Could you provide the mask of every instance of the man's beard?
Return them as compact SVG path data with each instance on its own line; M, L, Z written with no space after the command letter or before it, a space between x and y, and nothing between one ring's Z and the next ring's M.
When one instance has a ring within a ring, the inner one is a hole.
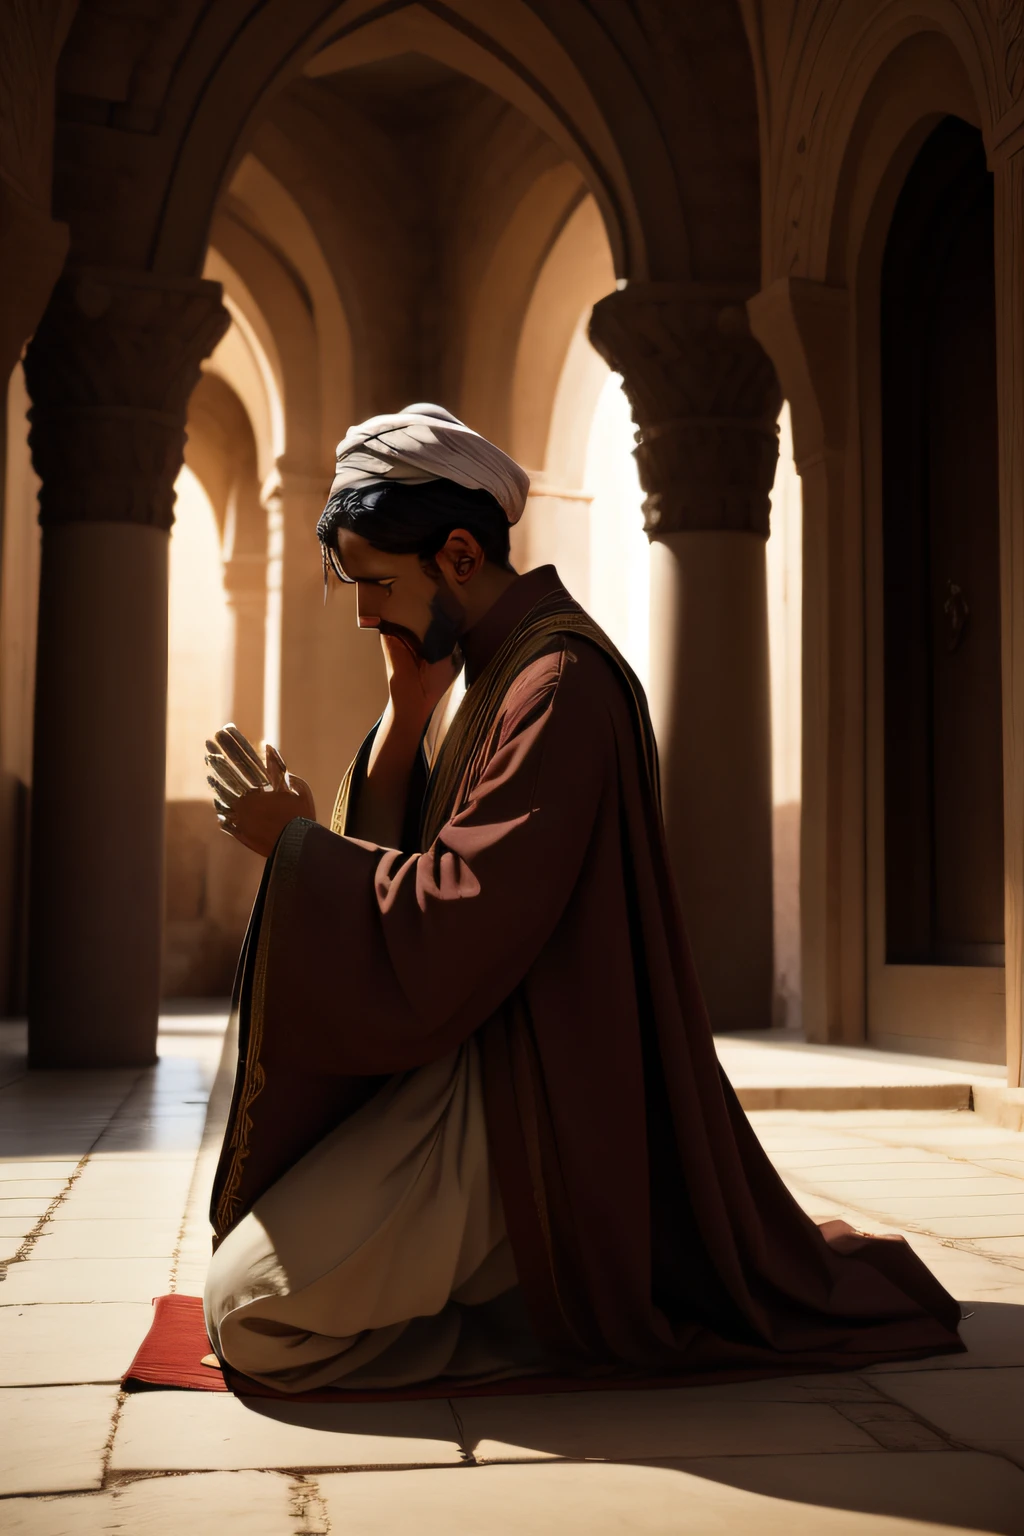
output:
M394 636L405 642L419 659L428 664L434 664L452 655L458 643L462 617L446 611L439 598L435 597L431 604L431 620L422 639L406 627L381 619L377 628L381 634Z

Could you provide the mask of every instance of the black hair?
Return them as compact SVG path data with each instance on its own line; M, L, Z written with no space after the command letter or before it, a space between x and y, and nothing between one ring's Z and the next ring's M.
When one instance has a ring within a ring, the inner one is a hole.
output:
M395 554L416 554L426 565L432 563L454 529L463 528L474 536L488 561L508 570L510 550L509 525L505 511L487 490L468 488L442 477L421 484L387 480L342 488L330 497L317 525L326 570L328 564L341 581L348 581L338 557L338 531L344 529L358 534L377 550Z

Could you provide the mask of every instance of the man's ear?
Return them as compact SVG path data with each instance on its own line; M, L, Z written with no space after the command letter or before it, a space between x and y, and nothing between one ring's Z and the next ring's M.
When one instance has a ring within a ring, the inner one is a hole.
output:
M486 558L480 544L472 534L464 529L454 529L449 535L445 544L435 557L437 563L454 585L465 585L483 566Z

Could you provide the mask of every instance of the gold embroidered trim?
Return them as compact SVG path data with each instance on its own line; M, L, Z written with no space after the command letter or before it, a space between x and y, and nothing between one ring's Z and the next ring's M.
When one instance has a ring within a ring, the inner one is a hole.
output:
M268 953L273 916L282 882L290 882L296 866L298 853L305 831L300 838L295 829L302 823L293 823L283 834L275 856L258 936L251 992L249 1029L242 1089L232 1126L229 1144L231 1159L216 1209L217 1236L223 1236L237 1221L244 1166L249 1154L252 1128L251 1107L266 1085L266 1074L260 1059L263 1041Z
M355 766L358 758L355 758L346 771L339 787L332 813L330 824L330 830L339 835L344 835L347 823L349 802Z

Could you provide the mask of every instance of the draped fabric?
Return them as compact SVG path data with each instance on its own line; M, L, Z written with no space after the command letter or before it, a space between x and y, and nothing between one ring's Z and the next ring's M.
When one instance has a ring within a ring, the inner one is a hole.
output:
M224 1234L277 1178L394 1075L437 1060L473 1036L480 1049L488 1140L523 1298L548 1360L580 1374L843 1368L958 1349L958 1307L901 1238L861 1236L839 1221L818 1228L798 1207L772 1167L722 1073L687 946L664 842L643 694L609 645L546 568L519 579L465 642L468 690L426 786L424 835L419 852L382 849L301 821L286 829L265 873L239 970L240 1058L233 1110L214 1192L214 1224Z

